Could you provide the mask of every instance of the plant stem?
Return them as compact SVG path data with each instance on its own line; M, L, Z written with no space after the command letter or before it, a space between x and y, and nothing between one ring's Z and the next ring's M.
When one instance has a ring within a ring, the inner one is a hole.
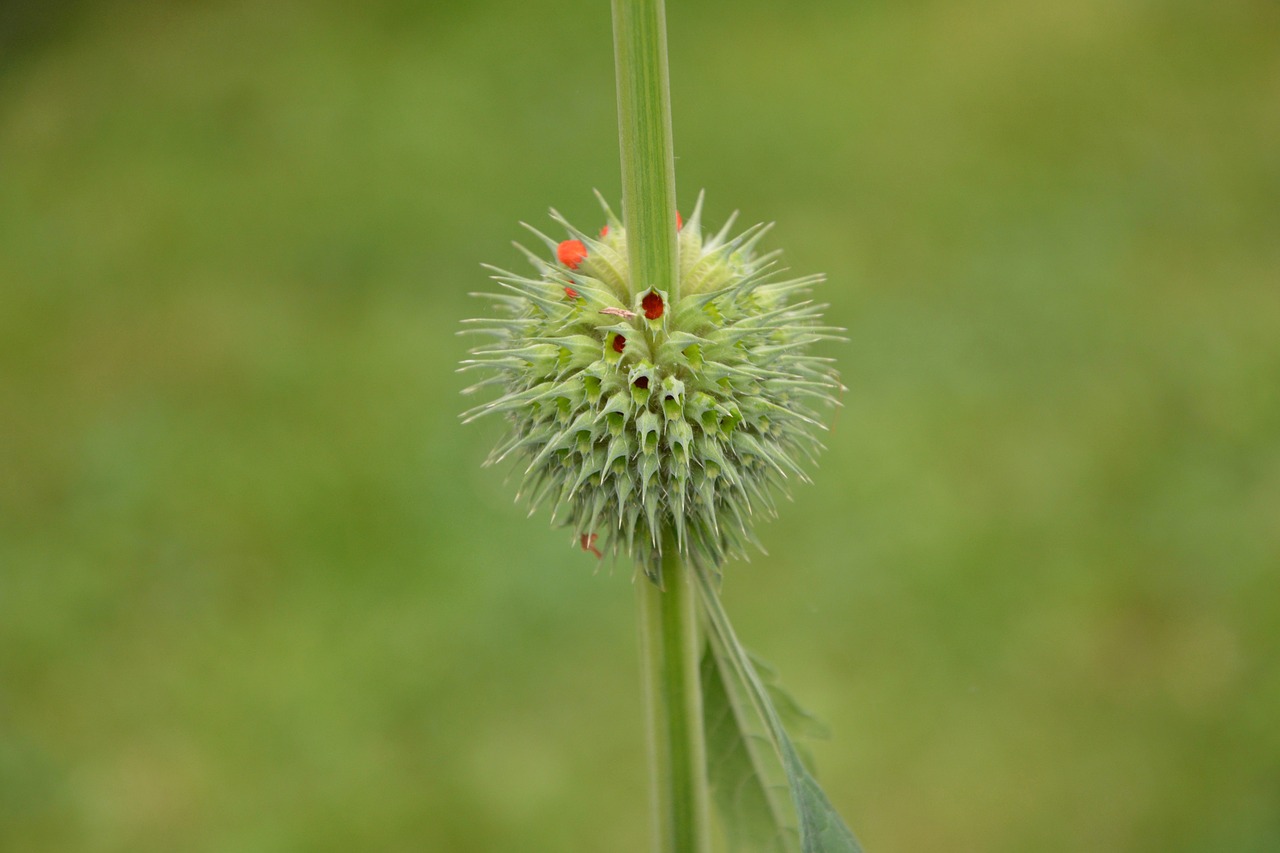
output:
M676 204L664 0L612 0L622 178L624 224L626 228L632 295L653 289L664 290L670 303L678 300Z
M646 578L638 579L642 652L648 725L656 849L662 853L705 853L710 850L709 804L700 676L697 597L691 577L683 564L674 532L663 533L661 587ZM623 196L623 216L627 237L631 292L634 297L653 289L664 291L672 305L678 300L676 201L664 5L663 0L612 0Z
M651 776L651 793L654 809L655 849L661 853L705 853L710 850L709 801L699 665L700 651L697 620L697 592L689 569L683 565L674 535L667 534L663 542L662 589L643 576L636 580L639 587L641 642L648 723Z

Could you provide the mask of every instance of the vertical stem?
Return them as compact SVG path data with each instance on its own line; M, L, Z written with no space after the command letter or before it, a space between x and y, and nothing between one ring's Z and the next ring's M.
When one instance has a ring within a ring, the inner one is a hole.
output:
M678 298L676 204L664 0L612 0L623 196L623 212L628 241L628 256L633 296L653 288L665 291L673 304Z
M661 853L705 853L710 850L709 803L699 664L700 653L695 590L690 575L682 563L674 533L663 534L661 588L644 577L638 578L642 651L648 724L656 848ZM676 204L664 0L612 0L623 196L623 217L626 230L632 296L654 289L665 291L671 304L678 300Z
M656 848L661 853L705 853L710 850L709 801L699 665L700 649L697 625L697 593L690 571L682 564L674 535L668 534L663 541L662 589L642 575L636 580L639 587L641 642L648 724Z

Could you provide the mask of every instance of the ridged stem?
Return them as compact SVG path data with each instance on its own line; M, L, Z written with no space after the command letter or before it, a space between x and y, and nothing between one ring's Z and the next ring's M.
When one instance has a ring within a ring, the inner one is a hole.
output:
M675 536L669 532L663 536L661 588L642 575L637 579L649 742L655 847L659 853L707 853L710 849L709 800L699 667L700 651L696 592L687 569L682 562ZM612 0L624 217L633 297L653 289L663 291L673 305L678 299L676 202L664 0Z
M641 643L650 754L655 850L661 853L706 853L710 850L709 799L699 663L701 649L698 632L697 592L689 568L682 563L673 534L663 542L662 589L641 573L636 582L639 589Z
M654 289L665 291L673 304L678 299L676 203L664 2L660 0L612 0L622 178L624 224L627 230L632 296Z

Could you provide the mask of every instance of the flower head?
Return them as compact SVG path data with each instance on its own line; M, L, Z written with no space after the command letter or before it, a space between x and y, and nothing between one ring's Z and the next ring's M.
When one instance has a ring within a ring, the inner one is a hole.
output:
M502 395L463 414L467 421L492 413L504 413L511 429L489 457L490 464L515 456L525 465L521 493L534 509L549 501L556 521L573 528L575 542L634 558L656 579L666 532L687 557L715 568L756 540L751 526L755 516L776 514L772 492L792 477L808 480L800 466L822 447L814 432L822 426L812 404L833 404L841 386L830 362L807 351L817 341L839 337L840 329L821 325L821 306L804 297L821 276L781 280L775 252L757 254L757 245L770 226L758 225L730 238L733 216L716 234L703 233L701 196L689 220L679 228L679 299L632 281L627 262L626 229L601 199L608 224L592 238L551 211L570 238L559 242L526 225L547 247L547 256L520 247L537 271L532 277L490 267L505 293L489 294L501 318L468 321L495 340L474 350L461 369L490 368L496 373L467 391L498 384Z

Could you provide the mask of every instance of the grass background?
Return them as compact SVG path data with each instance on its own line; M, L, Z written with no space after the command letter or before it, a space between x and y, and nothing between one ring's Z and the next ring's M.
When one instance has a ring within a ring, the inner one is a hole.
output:
M464 293L487 287L478 263L519 264L508 242L552 204L582 223L598 217L590 189L619 193L610 27L607 3L68 2L38 3L0 2L0 850L13 851L643 850L647 811L630 568L602 566L511 504L502 473L477 467L501 425L459 426L458 321L480 310ZM681 207L706 187L709 221L775 219L793 269L829 273L824 295L853 342L836 349L849 390L817 479L762 534L771 555L729 568L726 597L741 634L836 733L815 747L824 786L871 851L1271 851L1280 848L1280 17L1268 1L672 2L668 10Z

